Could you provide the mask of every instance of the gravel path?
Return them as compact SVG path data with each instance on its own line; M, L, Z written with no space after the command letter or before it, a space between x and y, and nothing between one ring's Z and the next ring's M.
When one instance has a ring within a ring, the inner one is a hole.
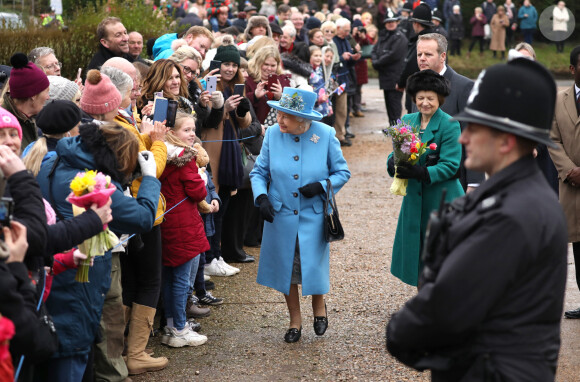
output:
M200 320L203 332L209 339L205 345L194 348L171 349L161 345L158 337L150 339L156 355L167 356L171 362L165 370L133 377L133 381L296 381L429 381L429 373L418 373L402 365L389 356L385 348L384 331L387 320L404 302L416 293L415 288L407 286L390 275L389 268L396 224L402 198L391 195L388 190L391 183L384 165L392 144L377 132L384 128L387 120L382 94L375 83L364 88L364 98L367 103L365 117L352 119L353 131L357 136L352 147L345 148L344 153L353 177L336 197L346 235L345 240L331 244L331 290L326 299L328 308L329 329L323 337L316 337L312 328L312 311L308 296L302 299L304 329L301 341L294 344L286 344L282 339L289 322L283 297L280 293L256 284L257 263L240 265L241 274L226 278L211 277L216 284L215 296L224 298L225 302L222 306L212 308L212 316ZM560 371L558 381L578 381L580 368L575 361L580 357L580 320L566 320L563 325L564 341ZM580 302L580 295L572 278L569 282L570 295L567 301L568 308L576 308ZM258 257L259 249L247 248L248 252Z

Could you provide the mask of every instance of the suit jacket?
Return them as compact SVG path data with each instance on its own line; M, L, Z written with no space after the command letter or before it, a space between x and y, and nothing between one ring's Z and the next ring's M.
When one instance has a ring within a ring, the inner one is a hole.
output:
M446 113L453 117L464 109L467 103L468 98L474 83L473 81L457 73L449 65L443 75L450 83L451 89L450 95L445 98L445 102L440 108ZM465 157L465 152L463 148L459 171L459 179L465 191L468 184L478 184L484 181L485 177L484 173L475 171L467 170L464 165ZM460 126L462 131L466 125L464 122L460 122ZM413 112L417 112L417 107L413 103Z
M556 144L557 148L549 148L550 155L558 173L559 185L559 199L567 219L569 242L576 242L580 241L580 226L577 222L580 217L580 211L577 206L580 205L580 188L573 187L568 183L566 178L569 171L574 168L580 166L580 149L578 149L578 143L580 140L580 118L577 111L575 101L575 93L574 84L571 87L558 93L554 119L552 129L550 134L551 138Z

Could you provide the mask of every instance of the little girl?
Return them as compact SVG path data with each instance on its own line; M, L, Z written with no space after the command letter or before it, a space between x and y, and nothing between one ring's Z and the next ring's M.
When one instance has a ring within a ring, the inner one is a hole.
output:
M195 346L202 345L208 338L195 332L186 320L186 304L189 292L190 276L193 267L195 273L199 264L199 254L210 249L206 238L202 219L197 209L198 201L205 200L206 194L205 183L199 174L196 163L196 152L192 147L195 140L195 118L187 113L177 113L175 125L166 135L167 157L167 165L160 179L162 184L161 191L167 202L165 220L161 226L163 257L163 294L167 326L161 342L171 347Z
M326 79L325 72L322 65L323 63L323 57L321 49L317 46L314 45L310 47L310 61L313 71L308 82L312 87L314 92L318 94L318 99L313 109L319 112L324 116L329 116L333 113L331 104L329 100L330 96L326 87L325 88Z

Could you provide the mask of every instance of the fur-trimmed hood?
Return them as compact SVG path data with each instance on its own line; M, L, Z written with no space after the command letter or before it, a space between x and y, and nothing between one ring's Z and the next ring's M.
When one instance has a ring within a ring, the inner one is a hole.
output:
M282 53L281 58L283 65L284 69L288 70L291 72L306 78L309 78L312 72L312 68L310 64L303 61L294 55L287 53Z
M180 147L172 144L168 142L165 142L167 149L167 164L175 166L179 168L184 166L196 158L197 152L194 148L190 147Z
M257 26L261 26L265 27L266 31L266 36L272 38L272 33L271 28L267 18L265 16L257 15L250 17L250 18L244 31L245 41L247 42L251 40L254 36L250 33L251 29Z
M97 171L100 171L110 176L115 181L124 186L129 180L127 176L118 170L119 166L114 152L108 145L103 135L102 135L98 124L94 123L84 123L79 128L79 135L81 139L81 144L84 149L93 156L94 164Z

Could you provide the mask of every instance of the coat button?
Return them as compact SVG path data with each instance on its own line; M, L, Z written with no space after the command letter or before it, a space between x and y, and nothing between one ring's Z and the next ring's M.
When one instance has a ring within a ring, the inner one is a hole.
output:
M294 160L297 161L299 160L299 156L295 155L297 156L294 156Z
M298 193L297 192L293 192L293 196L296 197L298 197Z
M294 179L298 179L299 178L298 174L296 174L292 177L294 177Z
M294 138L295 142L299 142L300 138L298 137L296 137Z
M298 215L298 211L296 210L294 210L294 215Z

